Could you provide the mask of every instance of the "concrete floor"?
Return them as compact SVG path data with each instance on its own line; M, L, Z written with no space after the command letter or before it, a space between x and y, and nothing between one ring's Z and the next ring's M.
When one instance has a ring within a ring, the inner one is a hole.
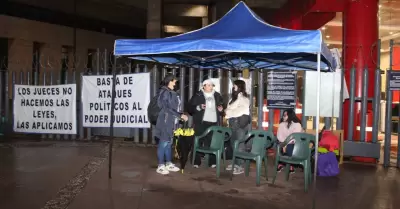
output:
M176 173L166 176L161 176L155 173L156 160L154 148L149 148L117 144L114 149L113 156L113 179L108 179L107 144L95 143L51 142L20 142L15 144L0 143L0 209L9 209L64 208L75 209L113 209L132 208L136 209L183 208L187 209L204 208L232 208L305 209L312 208L313 192L303 193L303 172L296 172L287 183L284 179L283 174L279 174L276 185L271 185L272 173L272 167L269 167L269 182L263 179L260 187L255 186L254 168L247 179L244 175L235 176L233 182L229 180L227 173L223 172L220 179L216 179L214 169L208 168L194 169L188 166L184 173ZM375 209L391 209L400 208L399 189L400 175L398 170L394 168L384 169L379 166L373 166L353 164L346 164L341 167L341 172L338 177L326 178L317 178L316 209L352 209L356 208Z

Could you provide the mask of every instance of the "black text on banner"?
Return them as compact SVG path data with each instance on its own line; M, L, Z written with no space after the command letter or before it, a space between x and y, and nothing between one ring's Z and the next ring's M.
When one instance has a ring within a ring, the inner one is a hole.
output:
M147 118L147 107L150 101L150 73L139 73L137 74L131 74L117 75L115 81L116 87L115 91L114 122L114 127L139 128L149 128L150 124ZM83 119L83 127L110 127L111 116L112 80L112 76L83 76L82 93Z
M77 134L76 125L76 84L69 84L67 85L41 86L19 85L15 85L14 90L14 102L13 107L14 121L13 128L15 132L51 134Z

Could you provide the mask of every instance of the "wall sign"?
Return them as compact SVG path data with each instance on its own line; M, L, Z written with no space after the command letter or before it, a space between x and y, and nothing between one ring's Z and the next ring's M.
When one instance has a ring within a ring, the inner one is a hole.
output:
M268 78L267 79L267 107L273 109L273 108L278 109L292 109L296 107L296 94L297 76L297 72L283 71L269 71L267 74Z

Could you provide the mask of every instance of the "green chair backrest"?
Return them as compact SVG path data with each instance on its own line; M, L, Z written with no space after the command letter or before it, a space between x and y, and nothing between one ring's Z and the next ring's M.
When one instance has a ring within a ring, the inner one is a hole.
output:
M218 126L213 126L207 129L212 133L212 138L210 146L210 148L215 149L220 149L224 147L224 143L232 134L232 130L229 128ZM228 138L227 136L228 134Z
M224 133L225 131L225 139L223 140L228 141L229 141L232 135L232 129L228 127L223 127L219 126L219 130L223 131Z
M295 141L294 149L293 150L292 157L301 160L306 160L310 158L311 154L310 142L315 144L315 136L311 134L305 133L294 133L290 135L289 135L287 139L287 140L292 139Z
M251 130L253 131L249 131L245 138L249 140L252 139L252 145L251 150L250 152L254 154L265 154L266 149L273 146L274 140L275 142L275 137L272 132L269 132L261 130Z

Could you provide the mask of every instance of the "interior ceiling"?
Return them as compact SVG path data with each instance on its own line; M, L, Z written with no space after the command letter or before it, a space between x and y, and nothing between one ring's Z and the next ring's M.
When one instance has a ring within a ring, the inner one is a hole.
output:
M279 8L288 0L243 0L248 6L252 7L271 8ZM191 4L210 5L219 2L238 2L241 0L163 0L164 3L177 4Z
M279 8L288 0L242 0L248 5L251 7L268 8ZM235 2L235 0L163 0L164 5L165 4L182 4L203 5L210 5L219 2ZM148 0L111 0L114 2L120 3L126 5L133 6L139 8L147 9L147 4ZM107 0L93 0L96 1L109 1ZM239 0L236 1L239 2Z
M381 48L381 52L385 53L389 51L389 42L392 38L396 41L400 41L400 0L379 0L379 12L378 16L379 24L379 37L382 41ZM323 33L325 38L325 42L331 46L328 47L335 48L341 48L342 42L342 13L337 13L336 18L329 22L321 29Z
M172 11L178 4L187 5L191 5L206 6L222 2L232 3L241 1L239 0L162 0L165 5L170 5L172 8L171 12L164 11L165 28L166 26L170 32L164 31L173 35L177 33L181 33L201 27L201 17L181 14L182 15L177 14L176 11ZM400 0L379 0L379 12L378 16L379 20L379 37L382 41L381 52L389 52L389 42L392 38L400 43ZM336 17L322 28L321 29L325 37L325 41L329 46L331 48L337 48L341 49L342 45L342 13L337 13ZM289 0L244 0L248 6L252 8L256 13L262 17L271 11L270 9L280 8ZM148 4L148 0L112 0L113 2L122 6L124 5L147 10ZM108 2L111 0L91 0L89 1Z
M171 36L187 32L198 29L207 24L211 23L214 19L217 13L221 14L226 12L237 3L241 0L163 0L164 5L163 18L164 36ZM245 3L261 17L268 15L277 8L281 8L288 0L245 0ZM222 9L218 13L213 5Z

